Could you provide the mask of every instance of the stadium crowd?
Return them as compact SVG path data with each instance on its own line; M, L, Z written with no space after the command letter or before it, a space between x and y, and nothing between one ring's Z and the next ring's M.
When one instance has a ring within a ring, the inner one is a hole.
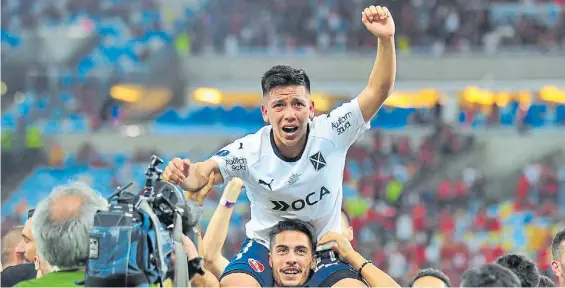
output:
M524 252L537 265L540 274L552 277L550 262L551 256L550 244L556 228L565 224L557 218L559 210L563 212L565 193L565 162L543 160L524 167L523 173L517 175L516 195L495 203L487 201L485 182L490 179L478 169L469 167L462 171L459 178L441 180L436 190L422 191L414 188L423 172L436 170L443 160L461 156L472 151L474 139L457 133L448 126L444 126L415 144L406 136L385 136L378 132L372 133L373 145L369 146L354 145L349 151L344 176L344 208L349 212L354 233L353 247L402 285L408 285L422 267L434 267L441 270L454 283L459 283L464 272L471 268L492 262L502 255L515 251ZM135 173L141 173L149 156L160 152L144 149L133 154L124 162L117 163L114 156L100 154L91 144L84 144L75 155L65 155L57 145L45 150L44 165L55 171L85 165L95 169L106 168L111 169L113 177L99 189L110 191L125 179L135 178ZM223 255L236 255L246 234L242 224L249 219L248 203L240 197L230 224L229 237L224 244ZM11 217L4 217L2 228L6 241L16 242L9 227L17 224L24 217L29 205L24 201L16 203ZM206 217L202 223L204 232L222 194L219 190L212 190L203 204ZM85 179L76 174L75 179Z
M358 0L354 1L342 0L333 1L323 0L304 1L296 0L282 2L277 1L231 0L229 1L214 1L205 9L200 11L190 33L194 41L192 49L194 53L258 53L273 52L278 53L347 52L372 50L376 45L376 40L367 33L359 21L362 8L374 3L368 0ZM520 3L524 1L385 1L378 2L388 7L396 16L398 45L401 51L422 52L426 53L463 52L482 50L492 51L519 46L523 49L540 49L544 51L556 51L565 45L565 10L556 8L562 1L535 1L535 5L552 4L556 5L552 9L538 10L534 13L526 13L518 9L514 10L501 8L501 12L496 11L496 4Z

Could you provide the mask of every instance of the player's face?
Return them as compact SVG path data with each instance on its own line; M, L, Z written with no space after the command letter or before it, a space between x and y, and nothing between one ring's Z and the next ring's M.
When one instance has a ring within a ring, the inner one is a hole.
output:
M265 102L262 106L263 121L268 122L272 125L274 136L277 141L277 145L282 144L289 147L297 145L304 137L306 133L308 120L314 116L314 105L309 96L304 86L287 86L283 87L274 87L265 98Z
M308 238L305 234L297 231L285 231L276 235L274 244L270 254L270 264L273 271L274 281L278 286L289 287L293 287L302 286L307 280L310 273L310 269L314 268L315 262L313 256L313 251Z

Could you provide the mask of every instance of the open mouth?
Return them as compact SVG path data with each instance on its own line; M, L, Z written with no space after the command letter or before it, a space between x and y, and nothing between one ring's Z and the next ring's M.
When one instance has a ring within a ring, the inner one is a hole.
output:
M298 268L286 268L281 270L282 273L290 277L297 275L299 275L301 272L302 271Z
M286 133L293 133L297 131L298 130L298 126L290 125L286 126L283 126L282 130Z

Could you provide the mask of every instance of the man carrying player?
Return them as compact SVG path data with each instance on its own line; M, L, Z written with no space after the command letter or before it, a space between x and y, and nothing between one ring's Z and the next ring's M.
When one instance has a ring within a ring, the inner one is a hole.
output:
M265 73L261 81L264 101L261 108L264 121L271 123L257 132L237 140L216 153L211 159L193 164L188 160L174 159L169 163L164 173L165 179L180 186L186 191L196 191L207 184L209 176L213 173L216 177L216 184L224 183L235 177L241 178L247 188L247 195L251 203L251 219L246 225L246 239L239 254L231 260L220 281L221 286L273 286L272 273L267 264L269 252L269 231L282 219L299 219L311 223L316 230L318 238L330 231L340 232L340 211L342 203L342 184L346 153L361 134L370 128L369 122L390 94L394 84L396 72L396 59L394 43L395 26L387 7L371 6L362 11L362 21L368 30L378 38L377 58L367 85L358 97L326 114L314 117L314 104L310 99L310 80L304 71L285 66L275 66ZM341 286L362 285L355 274L335 284ZM231 206L231 202L223 200L222 205ZM332 269L341 265L328 265L326 269Z

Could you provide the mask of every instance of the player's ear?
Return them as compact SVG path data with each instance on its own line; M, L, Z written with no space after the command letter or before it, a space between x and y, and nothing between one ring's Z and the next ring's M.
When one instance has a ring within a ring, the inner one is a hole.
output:
M271 268L273 267L273 263L271 253L269 253L269 264Z
M36 271L39 271L40 269L40 261L38 256L34 256L33 263L34 261L34 267Z
M261 105L261 110L263 119L265 123L269 123L269 119L267 115L266 99L264 99L263 103Z
M315 270L316 266L317 260L315 255L313 255L310 265L310 269Z
M350 242L353 241L354 238L353 227L349 227L348 230L348 237L347 237Z
M551 263L551 268L553 272L556 276L562 275L563 271L560 271L564 268L561 266L558 261L553 260Z
M309 99L310 103L309 107L310 105L309 112L310 112L309 114L309 118L312 119L315 117L315 108L314 101L310 99L310 101Z

